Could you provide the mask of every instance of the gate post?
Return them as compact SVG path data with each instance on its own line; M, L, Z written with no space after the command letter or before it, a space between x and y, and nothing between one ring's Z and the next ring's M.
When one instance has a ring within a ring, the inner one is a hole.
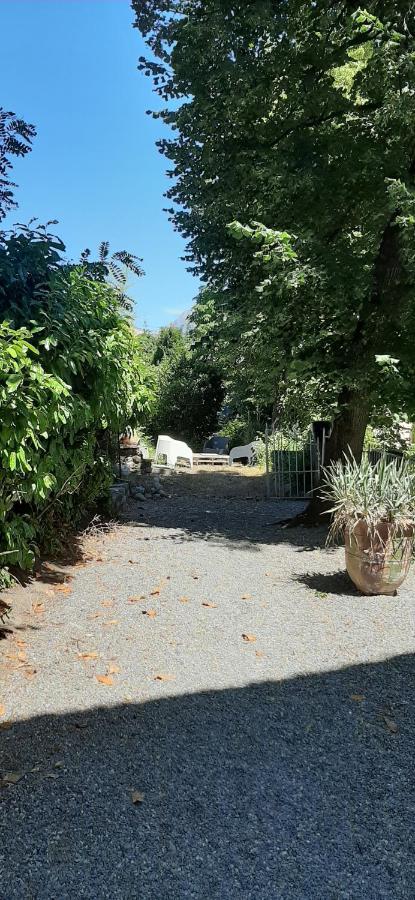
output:
M270 499L270 478L269 455L269 441L268 424L266 421L265 432L265 452L266 474L266 495L267 499Z

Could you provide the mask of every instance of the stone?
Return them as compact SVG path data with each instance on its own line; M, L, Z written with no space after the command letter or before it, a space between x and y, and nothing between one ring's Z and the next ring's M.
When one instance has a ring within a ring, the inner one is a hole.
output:
M132 498L141 502L146 501L145 490L144 486L138 485L130 485L130 494Z
M114 513L120 513L124 511L127 501L129 493L129 485L125 482L119 482L111 486L109 490L109 502L110 510Z

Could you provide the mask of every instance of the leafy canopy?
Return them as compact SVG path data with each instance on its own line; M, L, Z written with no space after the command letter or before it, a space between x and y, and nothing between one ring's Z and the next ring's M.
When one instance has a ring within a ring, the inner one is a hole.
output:
M261 387L264 398L298 406L306 398L310 412L332 413L341 404L365 407L366 417L380 404L410 413L414 411L415 266L414 245L415 107L415 14L412 2L370 2L362 9L358 3L257 0L133 0L137 23L152 50L152 58L140 62L168 107L156 114L175 129L172 137L160 141L160 149L172 163L171 218L188 240L188 261L208 281L216 297L216 320L235 371L243 370L254 389Z
M154 338L152 362L155 379L155 396L148 422L148 427L155 437L158 433L165 433L184 440L197 450L202 446L203 442L218 427L218 413L224 400L224 389L221 373L213 361L208 362L197 350L197 326L186 336L176 326L168 326L161 329Z

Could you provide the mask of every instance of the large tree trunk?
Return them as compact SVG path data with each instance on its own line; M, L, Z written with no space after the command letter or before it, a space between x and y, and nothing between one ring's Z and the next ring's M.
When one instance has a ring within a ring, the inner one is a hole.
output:
M362 395L353 392L345 388L339 398L339 414L334 421L332 433L326 444L326 448L324 464L326 466L331 462L348 456L353 457L360 463L362 455L365 434L369 416L369 409L367 401Z
M369 417L369 407L366 399L361 395L345 387L339 398L339 414L334 421L331 435L326 444L324 464L326 466L332 462L347 457L354 457L359 463L362 456L365 434ZM307 509L304 513L292 520L291 525L303 524L310 525L328 522L327 513L329 505L322 497L318 486L314 491L312 499Z

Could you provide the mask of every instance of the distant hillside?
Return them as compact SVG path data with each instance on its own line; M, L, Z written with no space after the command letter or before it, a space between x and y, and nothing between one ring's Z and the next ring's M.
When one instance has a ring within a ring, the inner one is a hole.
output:
M189 322L192 309L188 309L190 310L185 311L172 322L172 325L180 330L183 334L187 334L191 327L190 320Z

